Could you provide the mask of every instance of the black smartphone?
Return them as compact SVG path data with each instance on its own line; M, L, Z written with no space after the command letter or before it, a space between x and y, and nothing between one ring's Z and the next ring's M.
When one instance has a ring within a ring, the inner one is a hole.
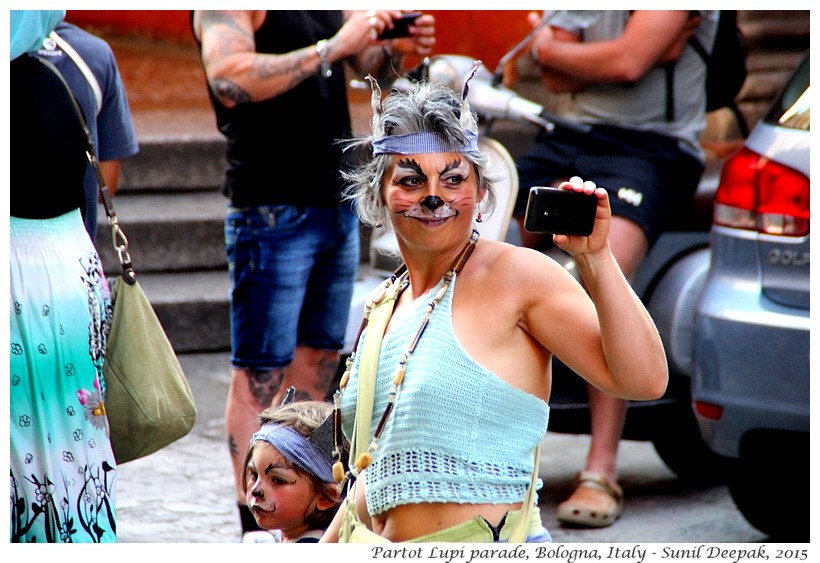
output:
M408 27L413 24L417 18L421 16L422 12L409 12L401 15L398 19L394 19L393 22L394 27L392 29L386 28L378 37L378 39L389 39L407 37L410 35Z
M588 195L583 193L556 188L535 186L530 189L526 211L524 228L527 232L588 236L593 230L597 207L597 198L592 194Z

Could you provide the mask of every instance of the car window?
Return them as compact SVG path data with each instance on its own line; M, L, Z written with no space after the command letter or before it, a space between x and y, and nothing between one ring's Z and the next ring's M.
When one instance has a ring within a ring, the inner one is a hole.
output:
M806 54L775 101L764 120L767 123L783 127L808 131L810 130L810 76L809 53Z

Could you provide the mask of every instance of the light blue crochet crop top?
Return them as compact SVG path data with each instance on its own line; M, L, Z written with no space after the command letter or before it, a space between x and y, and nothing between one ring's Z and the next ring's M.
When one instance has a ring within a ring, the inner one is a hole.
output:
M533 464L534 449L546 434L549 407L544 401L510 385L471 359L455 339L451 313L456 279L437 306L423 335L408 362L401 390L373 457L373 462L365 473L367 508L374 515L404 504L428 502L448 502L470 504L503 504L521 502L529 485ZM376 385L371 437L384 411L400 355L405 352L424 314L424 309L441 284L417 302L411 314L385 336L382 345ZM351 377L343 393L341 406L344 432L349 439L352 434L358 385L359 356L351 368Z

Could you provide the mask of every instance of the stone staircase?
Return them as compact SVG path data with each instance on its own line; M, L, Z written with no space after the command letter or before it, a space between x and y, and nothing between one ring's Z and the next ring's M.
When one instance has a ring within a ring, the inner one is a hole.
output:
M217 130L211 109L198 97L193 104L163 109L144 109L132 102L141 153L123 162L120 186L114 201L121 225L130 242L130 253L141 283L178 353L224 353L230 349L228 292L230 287L224 253L223 220L226 202L219 188L224 169L224 140ZM751 127L808 45L808 11L790 12L742 11L740 21L750 40L749 77L740 98ZM173 50L166 47L155 51L143 41L129 58L127 44L118 39L110 40L122 72L130 100L139 89L154 88L129 70L132 65L146 66L146 56L164 56ZM182 92L193 91L204 96L204 84L190 52L182 52L185 65L173 60L168 67L188 74L185 79L166 80ZM524 149L531 130L522 135L520 127L499 123L492 133L515 155ZM110 275L119 269L102 208L97 243L105 269ZM369 268L367 247L368 231L362 230L362 265L356 300L381 278ZM515 87L522 95L537 99L538 77L523 63L519 63L519 81ZM366 95L351 93L354 130L361 131L370 115ZM709 140L723 141L731 135L717 116L710 116ZM717 173L727 152L712 152L708 170ZM715 182L714 173L705 181Z
M228 310L229 284L224 250L223 221L226 200L218 189L224 169L223 140L215 129L212 135L203 134L196 137L169 135L140 138L140 153L123 162L121 182L114 202L121 226L129 241L129 251L140 282L178 353L226 351L230 349ZM104 213L100 208L97 244L105 270L109 273L118 271L118 260L110 242L109 230Z

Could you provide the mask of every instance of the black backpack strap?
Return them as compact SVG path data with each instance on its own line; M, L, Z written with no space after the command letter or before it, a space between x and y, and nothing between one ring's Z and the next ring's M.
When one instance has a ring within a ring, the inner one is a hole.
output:
M674 99L674 70L676 65L676 61L671 61L664 64L666 83L666 112L665 117L667 122L673 122L675 114Z
M676 61L672 61L664 65L666 76L666 96L667 100L666 119L669 123L674 120L674 70ZM709 60L709 55L697 37L693 34L688 38L687 42L695 51L700 57L704 63L708 68Z
M706 51L702 44L695 35L691 35L687 40L689 44L697 53L700 56L704 63L708 65L709 61L709 55Z

